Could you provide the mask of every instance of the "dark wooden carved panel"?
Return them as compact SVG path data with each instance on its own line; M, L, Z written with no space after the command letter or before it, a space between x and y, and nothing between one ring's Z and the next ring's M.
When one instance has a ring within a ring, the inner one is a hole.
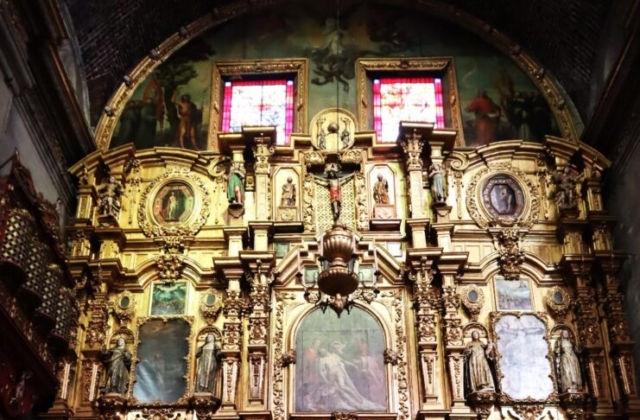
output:
M10 417L23 416L35 408L42 411L54 402L58 383L54 371L58 357L75 358L75 353L70 344L75 342L78 315L74 282L67 266L60 235L59 219L55 205L47 201L35 190L29 171L21 165L16 154L11 161L11 170L8 176L0 178L0 335L2 343L11 343L11 346L0 346L0 415Z

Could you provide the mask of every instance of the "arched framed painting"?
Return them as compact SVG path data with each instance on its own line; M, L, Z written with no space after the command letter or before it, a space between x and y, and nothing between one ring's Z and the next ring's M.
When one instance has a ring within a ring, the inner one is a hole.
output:
M302 320L296 335L297 360L295 382L295 412L329 412L336 411L387 412L388 394L387 378L383 354L385 347L384 333L378 321L368 312L355 306L348 316L339 317L332 311L323 312L318 309L311 312Z

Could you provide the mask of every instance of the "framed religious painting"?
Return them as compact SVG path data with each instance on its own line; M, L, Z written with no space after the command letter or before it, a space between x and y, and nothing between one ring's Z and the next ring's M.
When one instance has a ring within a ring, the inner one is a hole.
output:
M523 171L518 167L504 165L499 167L485 167L476 171L467 185L466 205L470 216L481 228L494 227L510 227L517 226L521 228L531 228L537 222L540 212L541 193L540 186L536 183Z
M155 196L153 206L153 215L155 219L161 223L172 223L181 222L187 220L193 212L194 204L194 193L192 188L188 184L178 181L174 181L166 184L162 186Z
M190 236L196 234L205 223L209 215L211 198L205 184L198 174L192 172L186 168L173 168L157 177L149 183L141 196L138 220L140 227L146 235L151 237L162 236Z
M523 190L519 183L511 176L502 174L497 174L487 179L482 191L482 200L485 207L492 217L497 219L502 218L516 219L521 216L525 205L525 199Z
M319 309L314 310L304 317L297 330L295 338L297 355L295 369L295 412L330 412L336 410L354 412L386 412L388 408L388 382L383 355L385 348L384 332L376 319L368 312L356 306L348 316L339 318L333 311L323 312Z
M162 316L183 315L186 310L187 294L188 288L186 282L183 281L170 284L160 283L153 283L151 290L150 315L154 316Z
M495 279L496 297L498 310L505 311L532 311L533 307L530 280L527 276L522 276L517 280L507 280L503 277L497 275Z
M511 401L526 400L530 402L544 402L554 390L550 352L547 330L547 320L544 315L536 314L509 313L493 312L490 317L499 355L497 366L501 392Z
M133 398L140 404L158 404L167 405L185 403L190 389L187 377L192 361L190 357L191 327L194 320L190 317L171 318L152 317L138 319L138 343L135 356L135 379L133 389Z

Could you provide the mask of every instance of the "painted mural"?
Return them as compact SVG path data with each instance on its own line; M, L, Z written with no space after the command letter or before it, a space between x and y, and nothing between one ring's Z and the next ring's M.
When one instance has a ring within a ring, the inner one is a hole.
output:
M336 105L355 113L355 61L362 57L413 57L454 56L467 146L476 147L498 140L515 139L541 141L546 134L558 135L557 124L546 101L529 78L511 61L476 36L448 23L410 11L366 3L341 10L339 23L334 12L309 1L303 5L274 9L243 17L216 28L188 44L155 70L137 89L122 113L111 144L115 146L134 141L137 148L172 146L200 150L205 148L211 99L212 60L275 58L308 58L310 62L310 76L308 117Z
M383 331L375 319L367 312L357 307L348 315L340 318L331 310L323 314L321 310L317 309L307 315L301 323L296 335L297 365L296 363L295 412L365 411L372 412L387 412L387 389L383 357L384 345Z

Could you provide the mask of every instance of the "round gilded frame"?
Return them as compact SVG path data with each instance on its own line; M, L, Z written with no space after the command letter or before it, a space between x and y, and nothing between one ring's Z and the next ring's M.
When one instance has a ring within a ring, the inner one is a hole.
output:
M474 175L467 189L467 208L470 215L480 227L485 228L491 226L512 226L531 227L538 219L540 207L540 194L538 186L528 179L522 170L508 165L484 168Z
M175 236L193 236L202 228L208 217L210 210L210 194L201 178L187 169L172 169L153 179L146 188L141 197L138 212L138 222L140 227L147 236L152 237Z

